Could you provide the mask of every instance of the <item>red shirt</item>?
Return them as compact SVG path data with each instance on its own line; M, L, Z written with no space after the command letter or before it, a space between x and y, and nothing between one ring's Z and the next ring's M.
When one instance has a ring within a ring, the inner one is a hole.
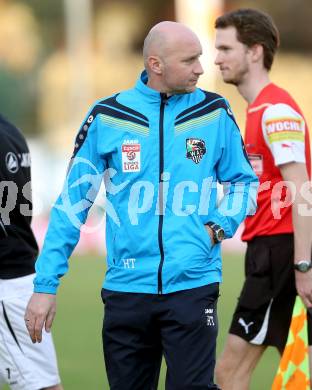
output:
M309 132L302 113L297 104L286 91L271 83L261 91L254 102L248 106L246 122L245 145L248 156L260 183L258 194L258 207L255 215L246 218L244 230L242 236L242 241L249 241L255 237L293 232L290 193L282 183L283 179L278 165L293 162L301 162L306 164L309 177L311 172L311 162L309 136Z

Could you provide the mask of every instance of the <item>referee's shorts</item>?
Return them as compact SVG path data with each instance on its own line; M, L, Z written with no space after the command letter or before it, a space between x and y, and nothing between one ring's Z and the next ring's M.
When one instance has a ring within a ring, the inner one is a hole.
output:
M236 335L253 344L260 345L275 346L282 352L286 343L296 294L294 266L294 243L293 234L280 234L269 236L260 236L255 238L248 243L245 261L245 271L246 277L231 324L229 333ZM309 345L311 345L312 337L312 325L311 313L308 311L308 327Z
M216 306L219 293L219 286L217 282L206 286L164 295L114 292L103 289L102 296L105 306L105 314L103 326L103 344L107 375L111 390L148 390L157 389L157 385L162 356L164 355L167 365L166 390L197 390L218 389L213 380L215 363L216 341L218 327Z

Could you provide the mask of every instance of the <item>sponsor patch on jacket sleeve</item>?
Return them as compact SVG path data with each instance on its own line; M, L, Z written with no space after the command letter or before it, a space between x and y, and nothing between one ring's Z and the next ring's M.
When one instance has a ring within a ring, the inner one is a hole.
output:
M268 107L264 112L262 118L262 129L264 138L267 144L270 149L274 159L275 165L279 165L291 162L305 162L305 122L302 116L290 106L286 104L279 103Z

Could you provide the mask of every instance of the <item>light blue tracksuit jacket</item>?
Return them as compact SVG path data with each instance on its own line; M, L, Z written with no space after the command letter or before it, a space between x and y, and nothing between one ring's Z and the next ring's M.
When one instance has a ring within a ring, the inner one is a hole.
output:
M247 159L240 133L228 104L223 97L197 88L193 93L175 95L168 97L146 86L147 76L144 71L134 88L97 102L90 110L78 133L74 151L63 190L52 210L49 226L42 251L36 263L37 275L34 282L36 292L56 293L60 278L68 270L68 259L79 239L80 229L96 196L101 182L104 178L106 193L106 221L107 267L103 287L114 291L165 294L221 281L221 262L220 243L213 246L205 227L206 222L214 222L224 229L226 238L231 238L248 213L254 213L258 181ZM223 199L218 201L216 182L225 183Z

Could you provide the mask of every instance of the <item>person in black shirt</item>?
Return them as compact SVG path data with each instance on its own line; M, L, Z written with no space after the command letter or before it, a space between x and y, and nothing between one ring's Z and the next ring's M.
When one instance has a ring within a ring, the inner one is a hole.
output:
M48 334L43 344L33 344L29 338L24 319L25 309L33 288L32 282L34 277L34 265L38 252L38 246L30 225L32 216L30 153L25 139L19 130L0 115L0 389L6 382L13 390L37 390L41 389L62 390L60 382L52 336Z

